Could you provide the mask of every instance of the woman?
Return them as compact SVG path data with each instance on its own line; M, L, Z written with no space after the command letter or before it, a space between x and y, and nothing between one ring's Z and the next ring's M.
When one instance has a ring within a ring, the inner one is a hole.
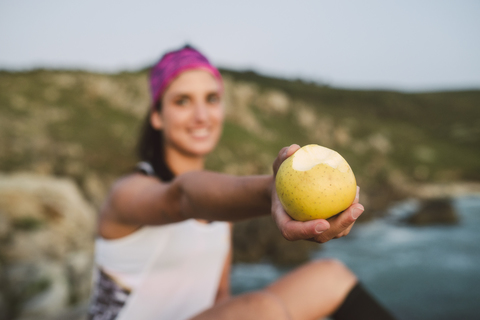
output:
M346 267L335 261L322 261L309 264L281 279L264 290L232 298L229 294L230 246L230 222L271 213L281 232L289 240L307 239L320 242L347 235L363 209L357 198L350 208L332 219L303 222L293 221L284 211L275 193L274 176L281 162L294 153L299 147L295 145L282 149L273 165L274 175L239 177L204 171L204 159L215 147L221 135L224 116L222 79L220 74L200 52L187 46L179 50L168 53L153 68L150 77L152 107L148 114L139 149L141 160L137 172L124 177L115 183L101 211L96 249L96 260L99 271L90 313L90 319L193 319L316 319L342 310L341 306L354 287L365 296L355 277Z

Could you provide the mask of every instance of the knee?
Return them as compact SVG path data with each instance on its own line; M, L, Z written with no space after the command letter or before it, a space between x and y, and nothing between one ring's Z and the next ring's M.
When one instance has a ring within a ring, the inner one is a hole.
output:
M205 311L190 320L206 320L219 319L242 320L254 320L258 319L267 320L290 320L288 313L286 311L285 307L276 295L265 290L261 290L244 294L222 302Z
M357 276L344 264L338 260L334 259L327 259L312 262L316 272L322 272L327 276L323 278L323 286L329 293L331 299L332 305L337 306L345 299L348 294L358 281Z
M247 300L246 305L248 305L251 310L254 310L257 316L262 316L258 318L265 319L286 320L290 319L287 309L282 300L275 294L267 290L259 290L261 291L252 292L245 295L245 297Z
M330 258L328 259L324 259L311 262L312 267L318 269L318 271L329 273L330 277L337 279L345 281L343 282L355 283L358 281L356 276L347 266L337 259Z

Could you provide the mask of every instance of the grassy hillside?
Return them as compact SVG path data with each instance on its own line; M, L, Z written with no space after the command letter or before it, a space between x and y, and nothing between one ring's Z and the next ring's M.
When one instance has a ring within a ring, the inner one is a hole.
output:
M299 81L291 81L261 76L251 72L236 72L222 69L225 80L227 118L222 139L218 148L208 159L208 168L234 174L270 173L272 162L281 147L294 143L301 144L316 143L338 150L352 166L362 190L362 201L367 209L363 219L379 214L391 201L406 196L397 190L396 184L406 181L429 182L480 181L480 91L417 93L413 94L385 91L342 90ZM99 206L111 182L120 175L128 172L136 162L134 151L136 137L148 107L147 75L145 71L109 75L75 71L36 70L27 72L0 72L0 172L31 171L43 174L72 177L79 185L88 199ZM243 260L258 259L265 255L286 257L285 250L279 256L278 235L264 218L261 222L239 224L236 229L237 258ZM307 249L293 249L304 258ZM311 244L301 244L302 248L307 248Z
M343 145L339 140L317 137L325 144L342 152L354 166L360 170L376 156L371 153L378 151L386 153L389 167L397 169L413 179L429 181L464 180L480 180L480 91L416 93L411 94L387 91L365 91L341 90L298 81L294 82L259 76L253 73L237 73L224 71L238 81L246 81L255 83L263 89L275 88L285 93L293 100L301 101L313 108L319 121L315 125L326 125L320 121L327 118L334 127L348 130L351 140ZM281 140L286 143L317 140L310 133L296 127ZM278 120L270 117L268 121L264 118L266 126L271 123L278 128ZM297 109L283 119L292 119ZM422 172L421 167L426 167Z

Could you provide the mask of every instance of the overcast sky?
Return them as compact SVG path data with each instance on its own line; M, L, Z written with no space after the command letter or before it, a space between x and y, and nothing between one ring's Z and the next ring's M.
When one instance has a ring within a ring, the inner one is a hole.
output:
M239 70L250 69L268 75L317 81L337 87L366 88L386 88L409 91L480 88L480 0L425 1L421 0L308 1L258 0L226 1L190 0L157 1L85 0L79 1L57 0L0 0L0 69L28 69L36 67L75 68L111 72L141 68L153 63L168 49L176 48L188 42L200 49L218 66Z

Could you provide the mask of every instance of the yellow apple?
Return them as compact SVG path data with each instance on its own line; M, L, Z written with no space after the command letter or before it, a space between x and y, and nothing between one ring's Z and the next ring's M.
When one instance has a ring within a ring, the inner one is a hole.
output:
M287 213L295 220L304 221L316 219L326 219L347 209L355 199L356 193L356 182L355 177L349 165L343 157L336 151L314 144L305 146L298 150L281 164L276 177L276 190L280 200Z

